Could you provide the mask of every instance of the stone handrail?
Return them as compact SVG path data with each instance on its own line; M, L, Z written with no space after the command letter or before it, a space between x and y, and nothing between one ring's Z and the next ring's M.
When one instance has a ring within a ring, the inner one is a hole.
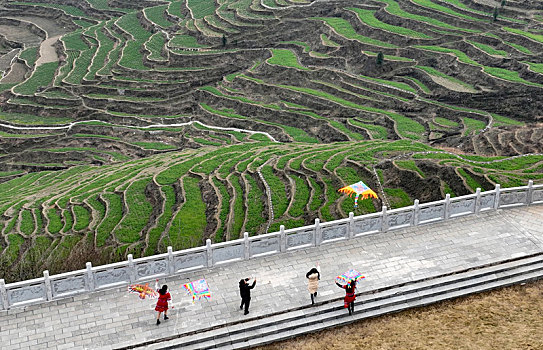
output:
M7 284L0 278L0 310L37 303L45 302L79 294L135 283L144 283L155 278L177 275L192 270L210 268L222 264L309 247L370 234L381 233L391 230L428 223L447 220L456 217L504 208L543 203L543 185L536 185L530 180L528 186L501 189L499 184L492 190L483 192L478 188L474 194L451 198L448 193L445 199L421 204L416 200L412 206L389 210L384 205L381 212L354 217L351 211L348 218L322 223L317 218L314 225L285 230L283 225L278 232L250 237L246 231L241 239L214 244L208 239L205 246L177 251L168 246L167 253L135 259L130 254L127 261L93 267L89 261L85 269L50 276L48 271L44 271L44 277Z

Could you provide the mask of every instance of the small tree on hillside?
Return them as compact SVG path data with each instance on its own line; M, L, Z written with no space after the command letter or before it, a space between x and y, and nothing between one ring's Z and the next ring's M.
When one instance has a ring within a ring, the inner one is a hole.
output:
M496 21L498 17L499 13L499 11L497 7L495 7L493 14L493 21Z
M223 34L222 37L222 46L225 47L227 42L226 36Z
M377 55L376 60L376 64L380 66L381 66L384 60L384 56L382 52L379 52Z
M506 0L502 0L501 3L501 7L504 7L506 4Z

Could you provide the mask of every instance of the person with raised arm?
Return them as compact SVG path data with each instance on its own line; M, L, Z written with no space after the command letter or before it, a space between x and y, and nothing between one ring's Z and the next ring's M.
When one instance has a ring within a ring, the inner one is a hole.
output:
M155 288L157 291L159 295L157 303L155 309L158 313L157 316L156 325L160 325L160 317L162 313L163 311L164 313L164 320L168 319L167 313L169 306L167 302L171 300L171 296L168 290L168 286L164 285L159 289L158 279L157 279L155 284Z
M256 278L253 278L253 282L251 286L249 283L250 278L244 278L246 279L241 279L239 283L240 295L242 300L241 303L240 308L241 310L245 306L244 316L245 314L246 316L249 312L249 307L251 298L250 294L250 290L254 288L256 285Z
M316 266L311 269L306 273L306 277L308 280L308 290L310 294L312 305L316 304L315 303L315 299L317 295L317 291L320 278L320 266L318 262Z
M336 281L336 285L345 290L346 293L344 299L344 308L348 308L349 314L350 315L355 312L354 311L354 302L356 298L355 290L356 288L356 280L352 279L348 284L344 285L342 285L337 282Z

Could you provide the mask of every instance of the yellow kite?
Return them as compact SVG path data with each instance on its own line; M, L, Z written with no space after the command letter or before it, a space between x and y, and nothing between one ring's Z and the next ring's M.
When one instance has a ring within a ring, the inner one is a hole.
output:
M362 196L362 199L373 198L378 198L376 193L372 190L365 184L361 181L356 183L342 188L337 191L347 194L351 196L356 193L354 205L355 209L358 205L357 203L359 197Z

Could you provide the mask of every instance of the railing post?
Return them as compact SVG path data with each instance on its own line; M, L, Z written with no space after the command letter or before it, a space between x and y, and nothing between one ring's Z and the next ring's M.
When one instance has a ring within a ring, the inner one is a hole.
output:
M173 275L175 272L175 266L173 252L173 248L170 246L167 247L168 259L168 271L169 275Z
M382 206L381 219L381 232L386 232L388 229L388 223L387 212L387 208L386 206Z
M9 307L8 301L7 292L4 279L0 279L0 297L2 301L2 309L7 310Z
M286 252L287 250L287 241L285 231L285 227L284 225L280 225L280 252Z
M445 200L444 215L444 220L448 220L450 217L450 194L448 193L447 192Z
M44 272L43 270L45 289L45 293L46 299L47 301L51 301L53 298L52 290L51 281L49 277L49 272L50 271L46 270Z
M414 200L413 213L413 226L417 226L419 223L420 219L420 215L419 200L417 199Z
M349 216L348 231L348 239L352 239L355 236L354 231L354 214L353 212L349 212Z
M250 249L249 234L248 232L244 232L244 259L247 260L250 258Z
M529 180L528 185L528 189L527 193L526 204L528 205L532 204L533 200L533 180Z
M481 188L477 188L476 191L476 196L474 209L474 213L477 214L480 212L481 206Z
M499 208L500 196L500 184L496 184L495 189L494 209L497 210Z
M127 259L128 257L128 262L129 274L130 282L132 283L136 281L136 273L135 266L133 260L133 256L132 254L128 254Z
M315 220L315 228L314 232L315 232L314 236L314 240L313 244L314 246L318 246L321 244L322 240L322 230L320 226L320 220L321 219L317 218Z
M213 255L211 241L212 240L208 239L206 241L206 250L207 264L208 268L211 268L213 265Z
M86 265L86 273L85 277L88 290L89 291L94 291L95 289L94 277L92 269L92 264L91 262L87 262Z

